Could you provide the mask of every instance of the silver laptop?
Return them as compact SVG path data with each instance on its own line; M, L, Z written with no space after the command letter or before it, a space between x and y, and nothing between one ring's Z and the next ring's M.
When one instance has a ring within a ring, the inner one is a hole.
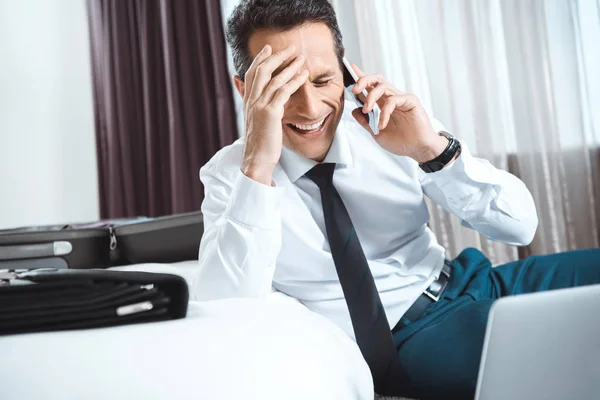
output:
M476 400L542 400L600 399L600 284L583 287L550 291L502 298L494 303L490 312L476 391Z

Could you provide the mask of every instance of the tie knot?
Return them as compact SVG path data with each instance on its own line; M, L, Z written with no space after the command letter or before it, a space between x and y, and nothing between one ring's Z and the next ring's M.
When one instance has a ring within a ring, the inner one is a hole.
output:
M335 168L336 163L322 163L315 166L305 174L311 180L321 189L332 185L332 181L333 175Z

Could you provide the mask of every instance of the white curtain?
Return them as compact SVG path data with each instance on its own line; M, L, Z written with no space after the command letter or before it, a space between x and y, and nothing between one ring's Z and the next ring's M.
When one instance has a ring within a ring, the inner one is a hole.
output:
M540 223L535 240L528 248L517 249L489 241L478 234L460 226L458 220L430 203L431 225L452 257L469 245L480 248L497 264L522 256L598 246L598 229L600 225L600 170L600 0L331 0L337 11L347 47L365 72L382 74L399 89L417 94L433 116L442 121L449 130L465 140L474 154L518 175L527 184L536 201Z

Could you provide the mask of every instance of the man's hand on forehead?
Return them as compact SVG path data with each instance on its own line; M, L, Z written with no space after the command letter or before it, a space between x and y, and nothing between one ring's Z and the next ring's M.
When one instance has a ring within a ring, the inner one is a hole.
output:
M299 51L294 50L290 56L287 59L283 60L280 66L274 70L273 75L273 77L278 75L280 73L296 59L300 56L304 57L303 58L303 61L302 66L305 67L305 59L303 54L298 52ZM283 52L290 48L290 47L289 47L284 50L281 51ZM292 45L291 47L294 48Z
M299 89L309 76L307 70L303 67L305 60L303 54L297 54L294 46L290 46L273 54L271 46L266 45L254 59L252 64L245 75L244 98L244 109L246 133L246 139L242 172L252 179L265 184L270 185L272 181L272 172L279 159L282 149L282 120L284 113L284 108L291 95Z
M285 62L286 67L293 63L296 71L297 71L304 61L303 56L295 55L295 46L290 46L276 53L272 53L272 46L266 45L255 58L245 76L246 94L249 87L254 96L245 97L245 99L253 98L254 99L261 94L264 87L271 79L275 75L275 71L279 69L281 73L286 68L282 66Z

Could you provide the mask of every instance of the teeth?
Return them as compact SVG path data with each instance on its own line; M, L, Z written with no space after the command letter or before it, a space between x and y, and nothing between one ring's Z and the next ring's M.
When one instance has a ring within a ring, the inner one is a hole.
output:
M310 125L301 125L291 124L295 127L300 130L310 131L315 129L320 128L325 120L325 118L322 119L322 120L314 124Z

